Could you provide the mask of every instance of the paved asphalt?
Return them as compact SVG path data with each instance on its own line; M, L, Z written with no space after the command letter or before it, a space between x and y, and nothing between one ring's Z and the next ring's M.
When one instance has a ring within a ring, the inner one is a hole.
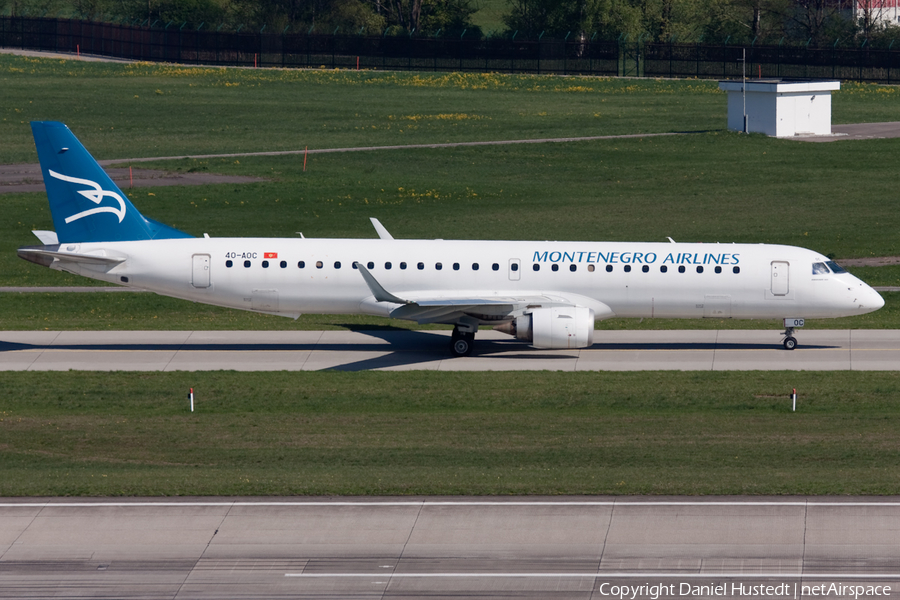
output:
M432 498L256 499L100 499L0 500L0 598L539 598L618 599L617 586L639 586L626 598L678 598L715 597L714 586L725 586L724 598L813 598L813 586L891 587L890 596L900 591L900 498L629 498L589 497L460 499ZM770 595L751 586L784 586ZM845 591L830 598L855 597Z
M316 370L332 369L354 371L370 369L468 371L501 370L593 370L598 371L669 370L900 370L900 330L797 330L798 348L792 352L782 349L780 330L596 331L593 347L579 350L537 350L500 332L479 331L473 356L456 358L449 353L449 331L415 331L389 329L358 331L0 331L0 370L37 371L68 370L198 371L231 369L241 371Z

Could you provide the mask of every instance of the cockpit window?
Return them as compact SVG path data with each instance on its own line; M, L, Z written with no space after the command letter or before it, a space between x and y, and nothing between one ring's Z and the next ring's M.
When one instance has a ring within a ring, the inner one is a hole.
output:
M828 274L829 272L828 267L823 263L813 263L812 268L812 274L815 275Z
M826 264L831 270L834 274L846 273L846 270L833 261L827 261Z

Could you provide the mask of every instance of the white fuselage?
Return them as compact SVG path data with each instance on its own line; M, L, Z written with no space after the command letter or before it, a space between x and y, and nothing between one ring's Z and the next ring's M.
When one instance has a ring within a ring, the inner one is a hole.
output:
M215 305L288 316L310 313L391 315L400 304L376 300L354 261L364 264L380 285L394 296L402 298L528 298L529 305L515 308L517 315L542 303L533 298L547 298L547 303L582 305L592 309L597 319L619 317L780 319L785 318L829 318L863 314L880 308L884 302L873 289L849 273L813 273L813 265L829 261L816 251L780 245L595 242L457 241L434 240L237 238L193 238L127 242L62 244L58 251L124 257L124 261L114 266L56 262L51 266L113 283L150 290L160 294ZM515 314L475 310L468 313L483 324L506 320ZM415 321L455 322L460 314L430 318L418 312Z

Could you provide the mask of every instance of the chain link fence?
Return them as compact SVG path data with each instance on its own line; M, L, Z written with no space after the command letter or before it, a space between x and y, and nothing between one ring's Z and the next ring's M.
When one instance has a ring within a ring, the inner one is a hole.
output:
M238 66L483 72L722 79L740 77L744 71L748 77L821 78L888 83L896 82L900 74L900 51L876 49L817 48L789 46L741 46L698 44L622 43L577 37L561 40L472 39L449 37L381 36L222 32L174 26L159 28L54 18L0 17L0 47L88 54L143 61Z

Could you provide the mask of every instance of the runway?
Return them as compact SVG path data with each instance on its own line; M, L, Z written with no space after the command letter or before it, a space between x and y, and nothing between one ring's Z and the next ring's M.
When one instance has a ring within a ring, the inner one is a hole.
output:
M793 351L783 350L779 330L596 331L594 346L578 350L538 350L499 332L479 331L473 356L456 358L449 353L449 331L417 331L382 329L362 331L53 331L0 331L0 371L35 371L72 370L180 371L235 370L239 371L398 370L484 371L499 370L625 371L642 370L871 370L893 371L900 369L900 330L799 330L799 347Z
M628 585L627 598L762 597L798 598L820 596L812 588L825 585L862 587L863 592L880 588L880 596L895 595L900 585L900 498L650 498L562 497L558 498L475 499L443 498L242 499L0 500L0 597L159 598L574 598L582 599L619 598L615 590ZM765 593L764 586L779 587L780 593ZM855 597L846 591L831 597Z

